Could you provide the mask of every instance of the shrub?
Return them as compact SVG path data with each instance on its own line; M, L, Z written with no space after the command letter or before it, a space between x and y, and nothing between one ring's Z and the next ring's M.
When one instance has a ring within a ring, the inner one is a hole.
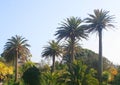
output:
M24 72L22 77L25 83L25 84L32 85L40 85L40 73L39 69L34 66L35 67L31 67L29 68Z

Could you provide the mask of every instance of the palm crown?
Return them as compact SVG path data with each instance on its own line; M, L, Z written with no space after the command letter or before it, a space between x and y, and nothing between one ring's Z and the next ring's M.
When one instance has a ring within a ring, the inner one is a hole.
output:
M23 36L20 36L16 35L15 37L11 37L11 39L8 39L8 43L7 41L4 48L4 50L3 54L2 54L4 58L5 58L7 62L13 61L15 59L16 55L16 51L18 51L18 56L19 54L18 58L25 61L26 59L27 61L27 58L30 54L30 52L28 48L29 47L31 46L25 42L29 41L24 38L21 37Z
M94 15L90 14L89 13L89 18L87 18L86 17L85 22L90 24L88 24L88 30L87 28L88 32L97 32L103 29L107 29L107 27L114 27L112 24L113 18L115 17L111 16L108 15L109 11L103 11L102 9L100 10L96 9L95 11L94 9Z
M45 47L44 48L43 53L42 51L42 56L48 58L46 57L50 57L54 55L56 56L60 56L61 51L60 48L60 46L57 41L56 43L53 39L50 43L49 41L49 45Z
M54 60L51 61L53 62L52 66L52 70L50 71L54 72L55 68L55 57L56 57L60 56L62 52L61 47L57 41L56 43L53 39L50 43L49 41L49 45L45 47L44 48L43 53L42 51L42 56L46 58L50 57Z
M81 25L82 21L80 18L74 17L70 17L72 18L68 18L63 22L61 23L61 27L58 27L58 32L57 30L55 35L56 35L59 42L61 40L64 39L66 40L66 39L71 41L70 46L71 46L70 53L71 62L73 62L75 60L74 55L75 55L74 50L75 42L79 40L86 39L87 39L87 34L86 34L83 26Z
M72 38L76 39L80 39L85 38L86 40L87 36L88 35L84 32L84 28L81 26L82 20L80 18L74 17L70 17L72 18L67 18L67 19L63 21L66 21L61 23L61 27L58 27L58 31L56 31L56 34L54 35L56 35L58 40L60 40L64 38L65 39L74 39Z

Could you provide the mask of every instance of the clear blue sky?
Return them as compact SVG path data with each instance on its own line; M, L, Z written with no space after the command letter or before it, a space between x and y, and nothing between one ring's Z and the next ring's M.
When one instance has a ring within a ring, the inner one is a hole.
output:
M58 23L60 23L64 19L71 16L80 17L83 19L86 18L88 13L93 13L93 10L96 9L102 9L110 11L110 15L115 15L115 22L118 22L116 23L115 24L116 28L108 31L104 31L103 36L103 55L107 57L109 59L114 63L116 64L120 64L120 56L119 52L120 48L120 37L119 39L120 33L119 27L120 23L120 1L118 0L0 0L0 53L4 52L3 51L4 46L8 39L17 34L22 36L29 40L28 42L31 46L30 51L31 49L32 56L33 54L32 60L38 62L40 61L41 53L43 49L44 46L48 44L47 42L50 40L55 39L55 36L54 36L56 29L59 25ZM96 34L92 34L94 35L91 35L88 41L83 40L81 43L83 47L90 49L96 52L98 52L98 38Z

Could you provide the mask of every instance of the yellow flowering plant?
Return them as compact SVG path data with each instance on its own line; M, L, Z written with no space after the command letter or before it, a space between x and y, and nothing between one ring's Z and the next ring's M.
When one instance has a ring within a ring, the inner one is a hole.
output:
M1 62L0 63L0 80L2 80L6 79L8 75L12 75L13 73L13 67L12 66L8 66Z
M115 76L118 74L118 70L114 67L111 67L110 69L109 67L109 71L111 75L111 79L109 80L113 81Z

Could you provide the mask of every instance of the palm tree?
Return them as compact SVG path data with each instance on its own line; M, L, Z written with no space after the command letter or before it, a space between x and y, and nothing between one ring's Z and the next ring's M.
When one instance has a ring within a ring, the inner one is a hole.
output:
M59 81L66 83L66 85L98 85L98 81L93 75L95 74L95 70L93 69L88 70L86 65L85 65L80 61L74 61L71 65L71 69L67 68L65 72L63 72L63 73L60 77L59 79L58 77Z
M68 19L64 20L64 22L61 22L61 26L59 27L58 28L58 32L57 30L55 36L57 36L58 41L62 40L63 39L72 41L71 42L71 46L70 44L71 48L70 52L71 58L71 62L73 62L75 60L74 55L74 51L75 53L74 48L75 42L78 40L82 40L82 38L87 39L87 35L84 30L84 27L81 25L82 21L80 18L74 17L69 17L71 18L66 18Z
M104 28L106 31L107 27L114 27L112 24L113 18L115 17L108 15L109 11L107 11L100 9L102 10L96 9L95 11L94 9L94 14L89 14L89 17L85 19L85 21L87 24L87 31L89 32L93 32L91 33L97 32L99 37L99 68L100 82L102 82L102 78L101 80L102 76L102 72L103 68L102 63L103 62L102 57L102 32Z
M62 72L60 71L56 71L54 72L50 73L52 72L42 72L41 79L41 84L44 85L62 85L59 83L62 83L58 81L59 76L61 76Z
M42 51L42 56L46 58L51 57L52 57L52 63L53 61L52 65L52 69L51 72L54 72L55 68L55 57L57 57L61 56L62 51L61 48L61 47L57 41L56 43L53 39L50 43L49 41L49 45L45 47L44 48L43 53Z
M66 62L70 62L70 56L69 58L71 47L71 41L69 40L63 44L63 51L64 49L63 54L63 59L62 60ZM76 60L76 55L78 55L82 48L81 47L79 43L77 42L79 41L75 41L74 46L74 55Z
M25 42L29 41L27 40L21 36L16 35L16 36L13 37L12 35L11 39L8 39L8 43L7 41L4 47L4 52L2 54L3 57L5 58L6 62L11 62L11 61L15 62L15 80L17 83L18 77L18 59L25 61L26 61L30 54L30 52L28 48L29 47L31 46Z

